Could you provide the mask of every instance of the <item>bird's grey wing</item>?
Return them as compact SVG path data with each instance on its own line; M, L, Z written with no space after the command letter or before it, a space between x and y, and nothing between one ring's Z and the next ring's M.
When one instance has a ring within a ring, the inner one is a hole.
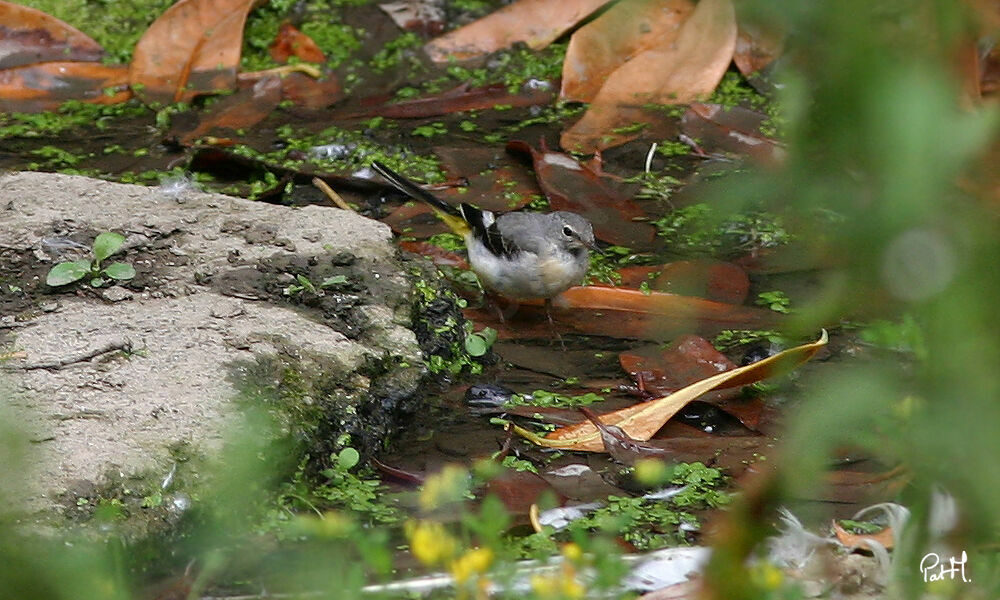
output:
M461 215L469 225L473 235L477 239L493 254L499 256L512 256L520 251L517 247L510 244L504 238L497 224L497 220L492 212L479 209L466 203L461 203L460 208Z
M547 243L546 239L549 216L539 213L514 212L504 214L497 218L495 225L497 234L508 251L513 253L524 251L539 254Z

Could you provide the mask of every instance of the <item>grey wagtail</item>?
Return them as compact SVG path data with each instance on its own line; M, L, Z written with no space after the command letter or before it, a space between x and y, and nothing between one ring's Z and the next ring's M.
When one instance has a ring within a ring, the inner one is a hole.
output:
M441 200L377 161L372 161L372 168L397 189L411 198L427 203L454 232L463 237L467 247L470 266L485 287L510 299L545 299L547 310L552 297L582 282L589 265L589 249L600 252L596 245L592 225L587 219L573 212L559 211L549 213L513 212L498 215L465 203L456 207Z

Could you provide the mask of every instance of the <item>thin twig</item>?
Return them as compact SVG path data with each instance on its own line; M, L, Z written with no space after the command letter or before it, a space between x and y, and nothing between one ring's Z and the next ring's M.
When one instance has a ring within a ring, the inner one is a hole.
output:
M23 370L52 369L57 370L73 364L89 361L104 354L119 351L132 352L132 344L129 340L123 339L119 339L108 342L102 346L53 361L30 364L18 367Z
M354 212L354 209L348 205L346 201L324 181L317 177L312 180L313 184L322 191L341 209Z

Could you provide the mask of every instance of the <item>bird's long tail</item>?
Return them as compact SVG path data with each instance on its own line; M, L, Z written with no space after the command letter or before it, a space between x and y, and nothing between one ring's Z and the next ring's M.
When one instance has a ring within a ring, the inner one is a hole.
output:
M453 206L443 201L378 161L373 161L370 166L383 177L395 188L413 199L421 201L432 207L438 215L453 231L463 236L470 231L470 225L459 207Z

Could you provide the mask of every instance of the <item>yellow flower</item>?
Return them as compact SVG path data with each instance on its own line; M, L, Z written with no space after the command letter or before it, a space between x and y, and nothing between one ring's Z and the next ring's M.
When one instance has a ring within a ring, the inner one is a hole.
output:
M576 544L571 542L563 545L561 551L564 558L572 563L577 564L580 562L583 557L583 550Z
M531 577L530 584L537 597L546 600L580 600L586 596L586 590L576 577L576 572L572 565L565 563L559 572L547 574L536 574Z
M653 458L643 458L636 461L634 468L634 473L637 481L648 487L660 485L668 481L671 476L671 471L663 460Z
M419 496L419 503L422 510L429 512L445 504L463 500L469 486L468 470L458 465L449 464L444 466L439 472L427 478Z
M449 535L441 523L433 521L408 521L405 526L405 531L410 544L410 552L422 563L431 566L444 563L453 557L457 548L457 544L453 537Z
M467 551L451 564L451 572L457 584L461 585L468 581L472 576L484 573L492 563L493 557L493 552L487 548L475 548Z
M765 590L772 591L779 589L784 581L784 574L779 568L770 563L759 563L751 568L750 577L751 575L751 581L759 587Z

